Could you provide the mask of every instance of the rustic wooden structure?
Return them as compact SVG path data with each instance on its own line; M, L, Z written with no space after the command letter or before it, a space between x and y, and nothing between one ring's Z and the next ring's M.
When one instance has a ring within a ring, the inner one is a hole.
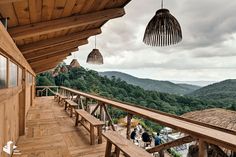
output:
M97 119L84 110L83 109L79 109L75 111L76 113L75 127L76 125L77 127L78 123L82 124L87 130L87 126L84 123L83 119L87 121L88 123L89 121L90 127L89 129L88 129L90 133L90 139L91 145L94 145L96 142L95 128L97 128L97 134L98 140L98 144L101 144L102 142L102 127L105 123ZM79 116L81 116L82 121L79 121Z
M30 65L34 65L34 62L42 61L35 66L33 66L33 70L37 73L53 68L64 59L79 46L83 45L88 43L87 39L91 36L97 35L101 33L101 26L111 19L123 16L125 12L123 8L130 0L118 0L114 1L106 0L97 1L91 0L69 0L34 0L30 1L24 0L4 0L0 2L0 15L4 18L9 18L8 23L8 31L14 41L23 55L30 64ZM52 66L45 66L46 59L47 57ZM58 54L62 55L62 57L58 58Z
M65 102L64 106L65 104L65 108L64 108L66 112L67 108L69 108L70 112L70 117L74 116L73 115L74 110L78 108L78 104L71 100L67 99L66 98Z
M147 152L143 149L135 145L130 141L126 139L118 133L114 131L107 131L103 133L103 135L107 140L106 150L105 157L111 157L112 151L112 145L116 146L115 147L115 156L118 157L120 156L120 151L122 151L123 152L125 156L134 157L153 157L152 155Z
M55 67L72 52L77 51L78 47L88 43L88 37L102 33L101 28L105 23L111 19L123 16L125 14L124 7L131 0L0 0L0 17L9 19L7 29L0 23L0 58L1 64L0 108L0 156L4 157L8 156L2 151L2 147L10 140L17 144L24 154L21 156L31 156L36 154L40 156L81 156L88 153L91 157L105 153L105 147L103 144L90 146L90 142L95 143L94 140L89 140L82 128L77 128L70 125L72 119L60 110L61 107L49 97L39 99L35 99L35 78L36 74L46 71ZM118 108L128 113L127 138L130 133L130 122L133 115L136 115L175 129L187 134L199 142L199 153L201 157L206 156L207 149L209 144L213 144L236 152L236 143L235 132L187 119L144 108L129 104L114 101L98 96L85 93L64 87L60 87L60 91L55 91L57 94L58 101L64 100L70 97L77 96L79 101L81 101L81 97L85 97L85 104L80 104L82 110L88 108L88 100L91 99L97 102L97 106L92 113L93 115L99 107L101 112L104 111L111 126L112 130L115 130L112 120L112 115L109 114L107 107L109 106ZM80 111L80 116L85 112L84 119L88 120L93 116L84 111ZM51 87L41 88L42 92L49 93ZM102 140L101 135L101 129L99 129L99 144ZM93 133L93 127L89 130ZM174 144L169 143L170 146Z

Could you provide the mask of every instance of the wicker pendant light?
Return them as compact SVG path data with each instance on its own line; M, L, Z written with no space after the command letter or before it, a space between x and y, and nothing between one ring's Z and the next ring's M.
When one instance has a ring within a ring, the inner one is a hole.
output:
M96 48L96 35L95 37L95 47L90 53L87 58L87 63L92 64L99 64L97 65L102 64L103 64L103 57L99 50Z
M75 56L75 53L73 54L74 58L71 62L70 65L70 67L74 68L75 67L79 68L80 66L79 62L78 61Z
M175 44L179 43L182 39L182 33L181 28L179 23L174 16L171 15L168 9L164 9L163 6L163 0L162 0L161 5L161 9L157 10L156 14L155 15L148 24L146 28L143 40L144 43L151 46L166 46Z

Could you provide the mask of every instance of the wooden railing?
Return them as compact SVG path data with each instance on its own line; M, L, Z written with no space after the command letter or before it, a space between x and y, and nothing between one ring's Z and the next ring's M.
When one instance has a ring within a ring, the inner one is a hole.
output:
M46 96L55 95L53 94L58 93L59 89L59 86L37 86L36 89L36 95L37 97Z
M85 104L80 108L88 107L88 99L92 100L97 101L97 105L92 113L96 112L97 109L104 110L114 131L115 129L112 120L112 116L108 113L107 108L109 106L117 108L127 112L128 119L127 124L127 138L129 138L131 125L131 120L134 115L142 117L145 119L150 120L159 124L170 127L185 134L189 136L199 143L199 156L204 157L206 153L207 149L207 143L223 147L232 151L236 151L236 132L218 127L203 123L194 121L170 114L161 112L159 111L150 109L136 105L122 102L115 101L98 95L90 94L76 90L65 87L59 87L59 93L68 97L69 98L75 97L79 98L83 97L85 100ZM159 151L160 147L155 148L157 149L153 148L148 152L155 152L155 149ZM178 139L179 146L181 144L188 143L188 140L180 142ZM171 145L177 145L172 142ZM168 148L168 145L163 148Z

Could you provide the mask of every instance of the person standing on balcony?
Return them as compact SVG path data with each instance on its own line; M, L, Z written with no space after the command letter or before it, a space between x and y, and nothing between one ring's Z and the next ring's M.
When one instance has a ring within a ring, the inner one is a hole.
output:
M151 140L150 136L146 130L142 135L142 139L145 144L145 145L143 146L148 147L149 144L150 146L152 139Z
M137 126L136 125L137 132L141 134L142 132L142 126L139 122Z
M134 129L131 134L130 138L131 138L134 143L137 137L137 128L134 128Z
M161 140L160 135L158 132L157 135L155 138L155 146L156 146L161 144Z

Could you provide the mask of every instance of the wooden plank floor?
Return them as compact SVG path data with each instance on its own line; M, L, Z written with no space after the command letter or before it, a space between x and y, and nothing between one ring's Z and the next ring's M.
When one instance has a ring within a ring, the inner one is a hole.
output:
M53 97L41 97L36 99L36 103L35 107L31 107L28 113L26 123L26 135L19 138L17 143L19 151L21 149L21 155L14 155L14 157L102 157L105 153L105 149L106 143L103 139L103 144L92 146L90 145L89 136L89 132L82 127L83 126L74 127L74 119L70 118L68 114L65 112L63 107L54 102Z

